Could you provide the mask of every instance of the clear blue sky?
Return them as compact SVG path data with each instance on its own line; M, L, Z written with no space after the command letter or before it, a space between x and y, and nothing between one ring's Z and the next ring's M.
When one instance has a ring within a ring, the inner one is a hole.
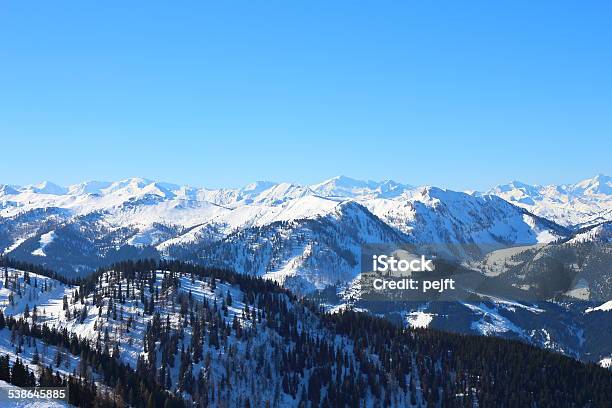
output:
M212 2L90 1L7 1L0 4L0 183L25 184L47 179L64 184L90 179L108 180L138 176L203 186L237 186L259 179L312 183L341 173L355 178L392 179L413 184L433 184L457 189L482 188L516 179L534 183L572 182L601 173L612 174L612 1L368 1L251 1Z

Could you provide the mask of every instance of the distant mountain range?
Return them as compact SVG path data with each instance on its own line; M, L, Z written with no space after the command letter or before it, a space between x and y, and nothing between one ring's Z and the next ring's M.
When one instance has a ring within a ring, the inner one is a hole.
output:
M529 185L516 181L503 185L498 186L485 193L496 195L516 205L525 208L536 215L550 219L562 225L575 228L612 220L612 178L601 174L591 179L584 180L575 184L553 185L544 186L536 185Z
M114 182L91 181L65 187L48 182L27 186L0 185L0 252L20 259L39 262L65 273L87 273L98 267L127 257L144 256L211 260L215 253L234 253L233 257L219 257L215 260L242 272L260 275L271 274L282 282L287 277L304 276L299 285L312 288L355 277L358 269L354 255L358 246L367 243L407 242L419 245L449 246L449 252L461 252L462 246L475 245L484 252L505 247L549 242L568 237L580 228L612 220L611 180L606 176L600 175L573 185L551 186L529 186L516 182L496 187L485 193L466 193L426 186L415 187L390 181L361 181L341 176L310 186L286 183L256 182L239 189L205 189L135 178Z

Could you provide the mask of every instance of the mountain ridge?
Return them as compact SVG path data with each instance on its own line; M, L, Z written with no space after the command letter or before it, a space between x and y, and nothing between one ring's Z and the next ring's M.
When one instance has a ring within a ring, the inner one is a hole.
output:
M105 264L87 260L88 253L102 261L109 254L141 254L153 251L164 257L169 248L183 245L199 251L237 231L270 225L278 221L298 221L323 217L341 207L345 211L353 211L359 207L342 207L341 203L356 202L380 220L379 231L389 226L407 237L406 241L416 244L439 244L451 246L474 245L500 247L548 242L568 236L569 231L528 208L488 194L469 194L430 186L414 187L387 180L382 182L364 181L338 176L315 185L305 186L289 183L256 182L239 189L215 189L197 188L139 178L134 178L111 182L85 182L66 187L56 186L50 183L39 183L37 187L5 188L0 190L0 252L31 261L56 262L55 267L59 269L68 267L57 265L63 260L61 251L74 254L73 267L79 270L94 269ZM354 235L364 237L352 245L367 244L367 230ZM323 238L330 242L340 239L336 236ZM56 228L56 233L42 237ZM582 185L584 191L590 190L588 185ZM324 237L311 237L316 241Z

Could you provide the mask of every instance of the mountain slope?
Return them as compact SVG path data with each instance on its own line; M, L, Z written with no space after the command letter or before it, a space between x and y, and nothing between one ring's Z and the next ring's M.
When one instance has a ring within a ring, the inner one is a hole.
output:
M410 235L415 244L424 245L446 245L452 253L460 250L463 245L481 247L486 252L496 248L548 242L567 235L567 229L533 215L495 196L473 196L468 194L430 187L426 187L405 194L395 200L379 199L370 200L364 203L373 213L390 225Z
M56 350L56 344L61 347L60 366L80 352L80 364L73 375L98 379L99 396L112 389L114 403L143 407L147 405L190 406L195 403L206 406L265 406L276 407L309 406L422 407L440 404L446 406L522 406L535 403L539 406L607 406L612 375L609 371L519 343L498 339L456 335L428 330L406 330L381 319L353 312L326 315L271 282L181 263L154 263L143 261L122 263L92 276L77 287L37 273L28 273L10 268L2 270L0 300L10 326L23 328L46 323L47 331L27 329L19 336L30 345L32 337ZM96 397L89 396L76 402L80 406L91 406ZM5 350L12 353L13 345L7 345Z
M300 293L307 292L340 282L347 282L355 278L360 271L360 244L385 243L397 244L407 242L406 236L388 226L357 203L327 201L324 211L306 214L291 207L291 217L281 211L274 219L263 222L257 222L246 228L240 229L211 244L206 242L198 249L194 251L193 246L176 245L167 248L167 255L173 258L186 258L206 265L229 268L243 273L270 278Z

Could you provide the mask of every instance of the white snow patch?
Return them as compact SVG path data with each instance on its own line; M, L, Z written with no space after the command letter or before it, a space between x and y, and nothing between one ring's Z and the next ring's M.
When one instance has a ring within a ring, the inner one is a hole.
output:
M41 236L39 241L40 247L32 252L32 255L45 257L46 255L45 251L44 250L48 244L49 245L53 241L55 237L55 231L51 231L42 235Z
M23 237L25 238L20 238L14 241L12 245L5 249L3 254L5 255L9 253L21 245L27 238L28 237Z
M428 313L421 311L416 311L408 314L407 321L410 326L414 328L424 328L428 327L432 320L435 315L430 313Z
M589 313L595 311L611 311L612 309L612 300L610 300L601 305L597 307L585 309L585 313Z

